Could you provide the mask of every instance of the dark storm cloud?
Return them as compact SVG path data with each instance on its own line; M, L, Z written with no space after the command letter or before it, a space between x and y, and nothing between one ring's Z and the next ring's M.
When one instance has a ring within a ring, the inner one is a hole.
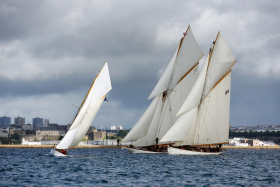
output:
M261 123L274 123L280 119L275 111L279 110L278 100L280 79L280 57L278 52L280 47L279 1L244 1L240 2L226 1L193 1L75 1L0 1L0 85L6 89L0 89L0 99L2 106L0 111L12 115L19 113L30 118L35 114L39 103L41 107L41 114L54 121L61 122L61 114L67 110L63 108L68 102L71 107L74 95L84 95L96 75L107 60L113 88L108 95L110 102L101 109L96 120L96 124L109 126L113 124L128 126L143 105L150 104L146 100L175 49L183 33L190 23L195 36L205 55L219 30L238 61L233 68L232 81L231 125L255 125ZM52 113L54 106L58 109ZM10 103L14 98L15 104Z

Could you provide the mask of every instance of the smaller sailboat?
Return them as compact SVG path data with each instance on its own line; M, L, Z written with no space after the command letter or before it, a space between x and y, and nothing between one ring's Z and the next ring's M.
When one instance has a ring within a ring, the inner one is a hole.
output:
M80 107L68 131L60 143L56 147L51 150L50 154L56 156L66 156L69 149L77 147L85 135L91 125L105 98L107 94L112 88L111 83L108 66L106 62L102 69L98 74L95 79Z
M219 32L213 44L213 48L210 49L209 54L205 62L195 83L185 101L177 114L179 118L171 128L160 141L164 142L167 141L175 141L175 145L168 148L168 154L191 155L217 155L223 153L221 146L228 143L229 129L230 105L231 81L231 68L237 61Z

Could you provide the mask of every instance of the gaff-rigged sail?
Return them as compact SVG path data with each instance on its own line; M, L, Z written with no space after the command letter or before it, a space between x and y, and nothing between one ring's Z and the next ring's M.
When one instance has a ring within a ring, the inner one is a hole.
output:
M112 89L110 77L107 63L105 63L105 65L97 76L86 98L71 126L69 130L63 139L58 145L55 149L67 149L70 147L76 147L82 139L86 133L93 121L107 93Z
M192 90L178 113L180 116L171 129L161 141L166 140L177 139L174 146L183 145L205 145L226 143L228 140L229 127L230 105L231 75L230 69L236 61L232 53L220 34L218 33L213 49L211 49L208 56L209 62L206 61ZM175 134L180 136L180 138L174 138ZM203 89L203 95L201 99L202 87ZM193 113L194 109L198 112ZM207 65L207 72L205 70Z
M190 25L182 38L177 48L165 70L148 99L155 97L148 108L139 120L123 140L122 142L128 142L126 141L136 140L134 146L145 146L154 145L157 137L160 138L167 132L177 119L176 115L182 104L186 98L197 77L198 63L203 54L195 39L190 27Z

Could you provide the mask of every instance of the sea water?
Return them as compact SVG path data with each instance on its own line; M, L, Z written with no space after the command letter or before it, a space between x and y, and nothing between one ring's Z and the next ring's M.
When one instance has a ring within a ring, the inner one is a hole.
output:
M35 149L19 148L15 149L7 148L0 148L0 186L95 186L280 186L280 150L256 149L227 150L225 154L216 156L183 156L163 154L131 154L125 150L117 149L74 149L69 151L69 156L65 157L54 157L49 155L50 149Z

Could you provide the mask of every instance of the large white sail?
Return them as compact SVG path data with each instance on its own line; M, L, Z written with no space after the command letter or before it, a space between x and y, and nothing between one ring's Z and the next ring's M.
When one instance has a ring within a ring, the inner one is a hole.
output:
M218 33L215 43L213 47L212 54L210 51L210 60L208 68L207 73L203 95L206 96L214 86L231 68L234 65L236 61L231 51L226 43L220 33Z
M55 149L67 149L71 146L72 147L76 147L82 139L86 133L93 121L100 107L103 102L103 100L107 93L112 89L111 84L108 67L107 63L105 63L105 64L98 76L96 78L81 108L73 122L69 130L63 139L58 145Z
M209 60L209 55L208 55L202 68L195 83L186 99L180 109L176 116L182 115L181 114L191 110L199 105L201 98L204 86L207 69Z
M161 102L161 95L160 95L156 97L155 97L139 120L122 141L122 143L138 139L139 138L144 137L148 131L149 128L152 121L154 117L154 115L158 105L158 102Z
M202 57L204 55L202 51L197 43L190 27L189 25L184 37L182 39L181 45L179 46L179 50L176 59L176 64L175 64L173 69L172 76L169 88L173 89L184 76Z
M160 141L161 142L167 142L172 141L170 142L177 141L183 141L189 133L195 117L197 110L198 107L196 107L191 110L187 112L180 116L173 126L170 129L164 136Z
M144 137L137 139L137 140L134 144L134 146L139 146L137 147L144 146L154 145L158 130L158 127L160 119L162 107L163 102L162 101L162 94L163 96L162 92L158 97L159 97L158 104L155 111L154 115L148 130Z
M202 145L215 144L224 143L228 142L229 127L230 105L231 80L231 72L229 72L210 92L201 103L200 107L199 107L197 120L195 133L194 138L194 145Z
M169 90L169 92L165 99L165 101L162 110L159 128L158 133L158 138L161 139L173 125L178 118L176 115L189 93L195 82L197 78L198 74L198 63L172 90Z

